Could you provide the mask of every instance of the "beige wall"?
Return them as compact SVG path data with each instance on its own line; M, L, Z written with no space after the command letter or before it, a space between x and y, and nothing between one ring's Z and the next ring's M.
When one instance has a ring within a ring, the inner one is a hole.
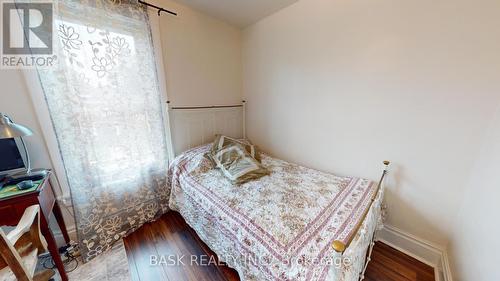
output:
M248 103L247 127L249 137L267 151L277 156L315 168L342 174L377 178L381 168L380 162L385 159L393 160L392 172L388 182L389 188L386 197L389 209L388 224L442 246L447 244L453 232L456 213L460 209L469 176L487 128L493 117L500 100L500 29L494 27L500 26L500 1L376 1L302 0L247 28L243 35L243 94ZM471 226L477 218L469 217L466 226Z
M161 1L161 5L177 12L179 17L164 15L160 16L160 29L165 69L166 83L168 99L176 106L189 106L239 103L241 99L241 31L237 28L185 6L168 0Z

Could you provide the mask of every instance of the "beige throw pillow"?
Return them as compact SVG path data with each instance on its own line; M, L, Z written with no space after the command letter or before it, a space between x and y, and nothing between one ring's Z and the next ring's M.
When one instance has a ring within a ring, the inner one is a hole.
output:
M265 168L256 160L252 157L244 147L238 144L233 144L221 148L211 155L216 165L231 182L235 184L242 184L269 174L269 171Z
M216 135L216 137L212 145L211 154L215 153L215 151L219 150L227 146L235 144L238 144L245 148L246 151L255 159L259 162L261 162L260 154L257 149L258 148L245 140L240 140L221 135Z

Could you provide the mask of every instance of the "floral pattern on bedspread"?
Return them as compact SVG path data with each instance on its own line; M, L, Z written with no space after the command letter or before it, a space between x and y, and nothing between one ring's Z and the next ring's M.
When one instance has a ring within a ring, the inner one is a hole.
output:
M338 264L331 245L334 240L347 242L354 233L366 209L369 208L376 191L376 184L369 180L350 177L340 177L303 167L264 155L261 163L271 171L271 175L239 186L231 184L218 169L214 169L211 162L202 155L210 149L208 145L193 149L176 158L170 167L168 177L171 187L170 208L179 211L188 223L208 246L218 254L219 258L237 270L243 280L349 280L347 276L358 276L349 271L359 272L363 262L355 259L364 259L364 256L354 257L353 264L343 266L341 270L332 270L332 264ZM369 217L378 216L370 210ZM373 221L369 227L373 229Z

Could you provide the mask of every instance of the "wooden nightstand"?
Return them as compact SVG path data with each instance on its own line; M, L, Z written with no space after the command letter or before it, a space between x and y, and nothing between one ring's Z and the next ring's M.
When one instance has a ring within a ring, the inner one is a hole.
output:
M17 224L22 216L26 208L32 205L39 204L42 215L40 218L40 225L41 231L47 242L49 251L54 261L63 281L69 280L64 269L64 265L59 254L58 248L52 232L49 227L48 223L51 212L53 212L60 229L67 244L70 241L60 208L54 194L50 179L51 172L49 172L36 189L28 192L17 194L0 199L0 225L4 225L13 226Z

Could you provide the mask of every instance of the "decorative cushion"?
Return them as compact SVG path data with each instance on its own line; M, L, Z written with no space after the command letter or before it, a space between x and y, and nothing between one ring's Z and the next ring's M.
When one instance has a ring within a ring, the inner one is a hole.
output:
M261 165L258 161L254 159L242 145L238 144L233 144L223 147L210 155L216 164L216 165L231 182L235 184L242 184L269 174L269 171Z
M238 144L245 148L246 151L255 159L259 162L261 162L260 154L258 151L256 146L252 145L249 141L245 140L240 140L232 138L222 135L216 135L216 137L212 145L211 151L212 155L216 151L221 149L224 147L235 144Z

